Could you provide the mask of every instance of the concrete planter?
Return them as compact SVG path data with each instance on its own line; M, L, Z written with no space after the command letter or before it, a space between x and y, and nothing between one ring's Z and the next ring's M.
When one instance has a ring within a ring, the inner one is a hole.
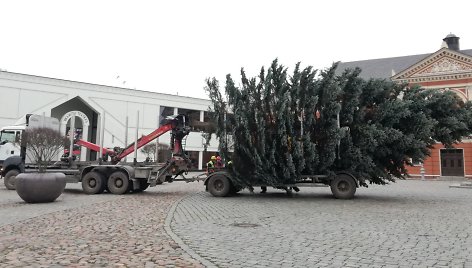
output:
M58 198L63 192L65 188L66 182L66 178L65 174L61 173L22 173L17 175L15 181L16 190L18 194L25 202L30 203L39 203L52 202Z

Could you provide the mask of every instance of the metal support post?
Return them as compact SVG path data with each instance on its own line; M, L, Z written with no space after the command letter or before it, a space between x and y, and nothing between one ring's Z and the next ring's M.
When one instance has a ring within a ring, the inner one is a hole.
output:
M137 145L138 137L139 121L139 110L137 111L136 124L135 140L134 145L134 158L133 163L136 164L137 162Z
M69 163L72 163L73 159L73 153L75 130L75 116L72 116L71 118L69 134L70 145L69 148Z
M125 132L124 143L124 147L128 146L128 126L129 128L128 123L128 116L126 116L125 125Z
M100 142L99 159L99 164L101 164L103 160L103 150L104 142L105 118L105 111L103 111L103 113L101 117L100 136Z

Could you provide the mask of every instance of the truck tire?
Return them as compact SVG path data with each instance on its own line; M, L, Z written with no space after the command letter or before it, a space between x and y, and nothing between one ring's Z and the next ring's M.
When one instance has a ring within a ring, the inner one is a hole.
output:
M332 180L331 185L331 191L335 198L340 199L352 199L356 191L357 186L355 180L350 176L346 174L339 174Z
M218 175L214 175L209 179L207 187L208 187L209 192L214 196L219 197L224 197L229 195L232 187L230 180L225 176L220 174L216 174Z
M83 191L87 194L98 194L103 193L104 189L105 191L105 186L106 182L105 178L102 174L98 172L93 171L88 173L82 178L82 187Z
M13 170L9 170L5 175L4 179L4 183L7 189L10 190L14 190L16 189L15 182L16 177L20 172L16 169L11 169Z
M116 194L125 194L129 189L130 182L128 176L122 171L115 171L109 176L107 186L108 184L108 189L111 193Z

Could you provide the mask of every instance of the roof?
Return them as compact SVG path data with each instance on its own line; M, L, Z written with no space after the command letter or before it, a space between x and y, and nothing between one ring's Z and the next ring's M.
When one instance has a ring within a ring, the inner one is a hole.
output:
M51 81L55 81L59 83L74 83L83 85L88 87L89 91L91 86L95 91L104 91L104 89L112 89L119 90L128 94L133 95L137 92L154 95L169 96L176 98L183 99L191 99L195 100L208 102L210 98L201 98L179 95L177 95L152 91L119 87L93 83L57 78L28 74L12 72L8 71L0 70L0 79L3 78L2 75L27 77L37 80L38 79L42 79Z
M337 74L341 74L344 70L349 69L353 69L357 67L361 68L362 72L360 73L360 77L366 79L375 78L388 79L394 75L404 70L422 60L432 54L431 52L430 54L423 54L406 56L387 58L375 59L358 61L346 62L340 62L336 71ZM472 56L472 48L467 50L460 50L459 52L467 55ZM391 73L393 69L394 73Z

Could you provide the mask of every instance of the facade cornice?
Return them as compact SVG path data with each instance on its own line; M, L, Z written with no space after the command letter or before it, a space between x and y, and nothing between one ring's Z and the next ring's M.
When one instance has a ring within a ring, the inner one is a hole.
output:
M209 99L198 98L155 92L133 89L109 86L68 80L33 75L10 72L4 71L0 71L0 79L4 79L13 81L24 82L53 86L79 89L114 94L119 94L133 96L140 95L141 97L164 100L179 100L184 103L189 101L194 102L196 101L205 104L210 103Z
M456 80L471 79L472 77L472 57L468 55L446 48L442 48L424 59L392 77L392 81L404 83L414 83L419 84L427 82L432 82Z

